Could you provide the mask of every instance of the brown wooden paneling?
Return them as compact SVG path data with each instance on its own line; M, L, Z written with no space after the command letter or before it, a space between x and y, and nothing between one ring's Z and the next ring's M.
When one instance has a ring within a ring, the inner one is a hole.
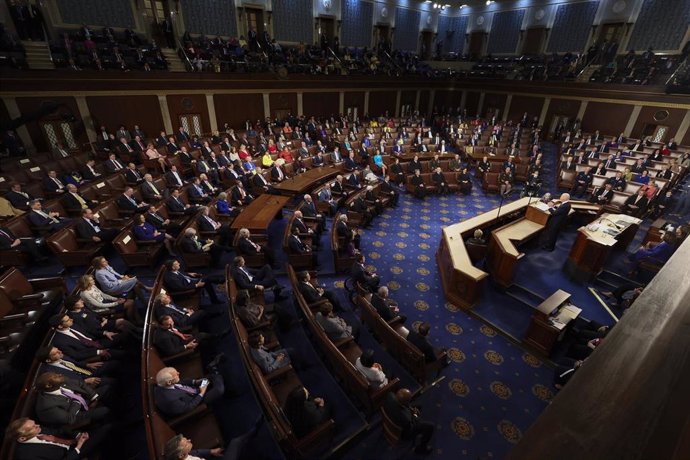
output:
M180 127L180 115L187 114L199 114L201 117L202 129L202 133L208 133L211 131L205 94L196 94L192 95L169 95L166 97L174 132Z
M321 92L317 93L303 93L303 107L304 115L309 116L324 116L337 115L339 112L339 93L335 92Z
M544 101L544 98L527 96L513 96L507 119L516 122L521 120L526 111L530 120L540 116Z
M401 91L401 105L409 105L413 107L416 101L416 91Z
M458 90L454 91L452 90L436 90L434 100L434 108L443 112L444 112L452 108L454 109L458 107L460 104L462 96L462 91Z
M277 111L282 111L289 110L293 114L297 115L297 94L293 92L294 93L272 93L269 95L269 99L271 114L272 117L275 117Z
M16 101L22 116L30 116L40 111L44 104L55 103L61 105L52 115L48 115L26 123L27 129L38 152L42 152L50 150L49 145L40 127L40 120L44 118L57 118L71 115L75 117L77 121L75 128L79 130L82 120L75 99L71 97L17 97ZM76 140L79 145L88 142L84 129L82 128Z
M569 117L570 120L574 120L577 116L581 102L580 100L563 99L553 98L550 103L545 120L545 127L548 129L551 125L551 119L556 115Z
M94 129L98 132L100 126L105 126L109 132L115 132L120 125L124 125L131 130L135 124L139 125L145 132L148 137L153 138L157 136L160 131L165 129L163 122L158 97L151 95L145 96L107 96L85 97L93 122Z
M633 109L633 105L628 105L598 102L589 102L582 120L582 130L591 132L598 130L602 133L610 134L619 133L625 129Z
M468 91L466 99L465 108L469 116L476 116L479 102L480 94L479 92Z
M232 128L239 129L244 129L244 123L248 118L253 123L264 118L263 98L262 94L256 93L251 94L218 94L214 95L214 104L216 112L216 120L220 129L225 123L229 123Z
M369 103L368 112L370 117L377 117L383 114L387 111L390 116L394 115L396 99L397 95L395 91L371 91L369 97Z
M359 107L360 113L363 108L364 104L364 92L345 92L344 99L345 108L350 107Z
M639 137L641 136L645 126L649 124L654 125L661 125L669 127L668 133L664 140L669 141L676 133L687 111L680 109L667 108L662 106L655 107L649 106L647 107L642 107L636 122L631 133L631 137ZM659 121L654 120L654 115L659 111L664 111L664 110L668 111L668 116L666 119Z
M426 90L421 90L420 93L420 98L419 105L418 109L421 115L427 115L428 106L429 102L430 95L430 91Z
M485 116L493 115L498 114L499 121L502 117L506 102L507 96L506 94L492 93L485 93L485 97L482 111Z

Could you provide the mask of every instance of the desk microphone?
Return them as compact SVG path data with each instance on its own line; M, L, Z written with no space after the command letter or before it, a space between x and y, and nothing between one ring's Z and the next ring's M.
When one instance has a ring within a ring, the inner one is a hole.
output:
M614 226L617 230L621 230L621 226L620 226L616 223L607 217L602 217L598 220L600 220L600 222L605 221L607 221Z

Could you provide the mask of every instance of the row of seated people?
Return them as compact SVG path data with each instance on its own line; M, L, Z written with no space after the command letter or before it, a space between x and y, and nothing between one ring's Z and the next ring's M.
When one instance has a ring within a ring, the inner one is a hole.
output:
M120 388L137 372L130 364L137 353L142 336L141 319L132 313L134 290L137 280L122 277L113 285L100 284L102 288L117 295L111 297L94 284L94 275L103 280L102 271L114 276L105 263L95 271L88 270L75 289L57 309L59 313L47 318L48 332L34 325L33 333L38 335L40 349L32 351L33 362L27 373L23 390L16 404L12 422L8 426L2 453L3 458L84 458L104 452L126 427L120 422L129 407L127 401L118 396ZM20 272L13 268L15 284Z

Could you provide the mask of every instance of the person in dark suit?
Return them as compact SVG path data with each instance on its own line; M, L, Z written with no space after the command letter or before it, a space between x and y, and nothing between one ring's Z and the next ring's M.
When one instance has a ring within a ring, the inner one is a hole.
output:
M122 163L118 160L116 155L113 153L109 155L109 159L105 163L105 167L108 172L112 174L118 172L123 171L124 167Z
M312 304L325 299L331 303L336 311L343 311L343 307L339 301L335 292L331 290L327 290L318 285L314 279L313 281L310 274L307 270L297 273L298 283L299 281L298 290L308 304Z
M288 395L285 404L285 414L290 422L293 431L298 438L305 436L322 423L329 419L331 415L331 409L322 398L317 397L313 398L303 386L299 385L292 390Z
M81 381L95 389L100 396L102 400L108 400L108 396L115 388L117 384L116 379L109 376L116 372L108 363L93 363L78 362L66 355L57 347L50 345L38 350L36 354L37 359L42 362L40 373L52 372L64 375L68 379L77 381Z
M587 189L593 180L592 168L589 167L585 170L580 172L576 175L573 186L571 189L570 193L579 197L582 197L587 191Z
M245 266L244 257L238 256L233 259L233 265L231 268L231 274L239 289L254 290L258 290L262 291L267 288L271 288L277 300L282 299L281 292L283 288L277 282L270 266L265 265L259 269L250 268Z
M190 412L203 403L209 405L213 403L223 396L225 389L223 378L217 373L211 373L207 377L198 379L180 379L180 373L173 367L165 367L156 373L156 385L154 389L154 401L157 408L160 412L168 416L178 416Z
M313 252L312 246L304 242L300 237L300 230L296 227L292 227L291 234L288 238L288 247L290 251L294 254L311 254L312 258L312 263L315 267L318 263L316 253Z
M434 432L434 424L420 419L421 414L418 408L410 405L412 396L410 390L406 388L401 388L395 394L391 392L387 394L384 403L383 408L386 414L394 424L402 428L402 437L415 440L419 439L414 450L415 454L428 454L433 450L428 444Z
M60 217L59 212L49 211L44 211L40 200L33 200L30 204L31 210L28 215L29 222L35 227L44 228L51 233L61 229L71 224L71 219Z
M427 191L426 186L424 182L424 178L421 175L421 169L415 169L414 175L411 179L411 183L414 188L414 194L416 198L423 199L425 198Z
M406 321L406 316L399 313L399 306L395 301L389 298L389 289L385 286L380 286L372 296L371 302L373 307L375 308L379 315L384 321L389 322L399 317L402 323Z
M424 322L418 326L417 330L411 328L406 339L419 349L424 354L425 362L429 363L436 362L439 358L439 354L429 342L428 337L431 327L428 322Z
M347 214L340 214L337 221L336 226L336 233L338 237L343 239L343 246L347 247L352 245L352 248L348 249L351 253L353 253L360 248L361 237L357 231L348 225L348 221Z
M246 228L241 228L239 231L238 247L240 255L255 255L264 254L267 262L270 266L274 266L275 260L275 255L271 249L264 245L260 245L252 241L250 231Z
M199 209L198 205L194 204L185 203L180 197L180 191L177 189L173 189L171 192L169 197L166 201L166 205L168 210L173 213L182 213L185 215L191 215L197 213L198 209Z
M444 195L450 193L450 189L443 174L440 166L433 171L432 176L432 180L436 186L439 193Z
M128 355L126 351L107 347L120 344L114 344L110 337L104 335L91 337L84 331L77 329L74 325L74 320L69 314L57 314L50 317L48 321L50 326L55 328L56 332L53 341L53 345L59 348L69 355L80 361L84 360L97 358L101 360L120 359L126 358Z
M175 139L179 142L183 142L188 141L191 139L189 133L185 131L183 127L179 127L178 130L175 135Z
M211 263L215 266L219 265L225 248L220 245L215 243L213 239L199 240L196 229L191 227L185 229L184 235L180 242L179 247L183 253L196 254L208 253L211 257Z
M548 251L553 251L555 247L555 244L561 229L565 222L570 211L571 207L569 201L571 196L567 193L563 193L560 197L560 203L557 207L554 202L550 201L548 205L550 216L544 231L544 241L542 248Z
M362 226L367 229L371 224L373 218L373 214L361 194L358 194L350 204L350 210L359 214L362 216Z
M136 213L140 213L144 212L151 206L147 203L142 201L138 202L134 195L134 189L131 187L126 187L123 193L115 200L116 204L120 210L133 212Z
M93 181L97 179L103 175L96 170L95 165L95 160L90 159L86 161L86 163L81 169L81 173L84 180L89 181Z
M35 413L38 421L60 430L65 434L72 434L76 430L86 426L101 422L108 418L111 410L103 406L93 407L94 403L100 398L94 389L82 382L65 379L63 375L52 372L47 372L40 375L36 381L36 388L37 392L35 406Z
M45 262L48 258L42 255L38 246L33 238L18 238L6 227L0 227L0 250L8 250L13 249L26 254L31 258L33 262Z
M351 276L355 282L359 283L370 292L375 292L380 283L380 277L376 274L369 271L365 266L366 259L363 253L357 253L355 256L355 261L351 268Z
M213 303L221 303L212 284L221 284L225 282L224 277L218 276L205 276L198 273L191 272L185 273L179 270L181 266L179 260L171 260L166 264L167 270L164 275L163 281L165 286L173 295L177 292L186 291L193 289L205 289Z
M5 198L9 201L12 206L18 209L25 211L29 209L31 201L35 198L28 193L23 191L21 184L17 183L13 183L10 190L5 194Z
M622 208L622 212L633 216L638 217L645 211L649 203L649 202L645 194L645 190L641 187L636 194L632 195L626 199Z
M605 183L604 187L600 187L594 192L590 198L590 202L602 205L608 204L612 200L613 196L612 184L608 183Z
M380 185L380 193L385 196L389 196L391 206L398 207L399 193L391 183L391 176L385 174L383 180Z
M249 204L253 201L254 197L246 191L245 191L244 187L240 181L237 181L231 190L231 201L233 205L240 206L244 206Z
M144 175L144 182L140 186L140 191L144 200L151 201L158 201L163 199L163 191L158 188L153 182L153 177L148 173Z
M63 193L66 191L66 187L64 183L57 177L57 171L51 170L43 180L43 187L47 192L56 193Z
M153 344L160 354L165 357L175 355L183 352L187 350L195 350L198 346L201 339L191 334L187 334L183 333L177 329L173 319L170 316L166 315L159 320L159 327L155 329L154 333Z
M172 165L169 171L165 173L165 177L166 183L169 188L179 188L183 187L186 183L178 171L176 166Z
M21 417L11 422L7 430L7 435L16 441L13 460L76 460L89 457L100 452L103 442L109 434L112 428L111 424L103 424L88 431L81 432L77 436L61 437L58 431L50 428L43 428L33 420L25 417Z
M160 214L155 206L151 205L148 211L144 214L146 221L155 227L158 231L164 231L169 234L176 237L180 232L183 226L178 223L174 222Z
M136 167L135 163L129 163L125 171L125 178L127 183L135 185L141 183L144 179L142 175Z
M78 238L90 240L97 243L103 242L110 243L119 234L119 230L115 228L102 228L98 220L90 208L82 209L82 218L77 221L76 227L76 231Z
M82 210L88 208L92 208L98 205L98 201L88 199L79 193L77 187L73 184L67 184L67 192L62 196L61 200L66 209L75 210Z

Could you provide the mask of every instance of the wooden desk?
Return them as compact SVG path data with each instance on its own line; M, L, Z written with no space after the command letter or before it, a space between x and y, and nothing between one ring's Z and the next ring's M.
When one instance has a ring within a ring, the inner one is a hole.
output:
M251 232L256 232L265 233L270 223L278 214L282 212L283 207L291 200L286 196L279 196L266 194L262 194L249 204L234 220L231 225L232 230L238 230L241 228L246 228Z
M524 340L525 344L530 345L545 356L549 356L555 343L566 329L567 325L578 316L581 311L580 309L569 304L570 294L564 291L559 289L540 304L534 312Z
M468 309L476 303L480 294L483 280L487 277L488 273L474 266L466 249L464 241L478 228L485 228L501 220L515 219L514 214L523 212L530 201L529 196L507 204L502 207L500 217L497 208L455 224L443 228L440 244L436 254L437 263L446 299L455 305Z
M648 242L652 242L657 243L662 241L662 228L666 225L667 221L663 217L655 220L650 226L642 242L642 246L646 245Z
M599 230L593 231L591 226L580 227L576 238L564 267L564 271L571 277L578 281L587 281L597 276L602 270L613 247L625 248L633 239L639 227L641 220L635 219L627 223L616 236L607 234L601 230L612 226L611 221L616 222L622 219L619 214L604 214L591 225L598 226Z
M303 173L291 177L278 184L274 184L274 189L278 191L281 195L292 196L310 191L311 189L336 176L342 172L342 165L331 166L323 166L310 169Z
M548 214L529 205L525 217L493 231L490 238L487 256L487 266L494 280L500 287L507 288L512 284L517 262L524 254L517 250L516 244L524 242L539 233L544 227L548 218Z

